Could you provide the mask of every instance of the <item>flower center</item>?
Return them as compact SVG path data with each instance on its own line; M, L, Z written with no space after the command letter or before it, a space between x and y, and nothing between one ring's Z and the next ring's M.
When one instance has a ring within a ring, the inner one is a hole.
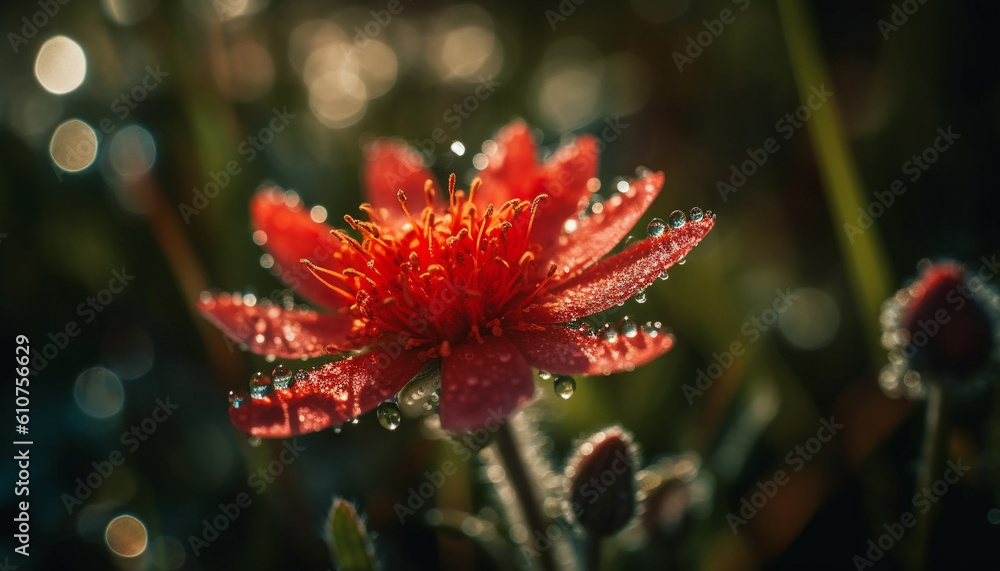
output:
M451 346L471 338L482 339L482 335L501 335L502 327L519 322L517 310L531 300L554 274L555 266L540 280L537 258L542 248L529 240L539 203L547 197L541 194L530 202L515 198L496 208L490 203L481 213L472 199L481 182L476 178L468 193L455 189L455 175L449 179L449 203L443 214L434 210L434 190L430 180L425 186L426 205L415 218L401 189L396 196L407 221L398 232L388 231L382 215L369 205L361 205L371 221L364 222L345 215L346 222L362 236L360 241L341 230L334 230L334 235L351 248L350 266L341 272L319 267L303 259L315 277L355 301L350 310L367 323L365 335L385 342L391 339L407 347L432 344L427 356L447 355Z

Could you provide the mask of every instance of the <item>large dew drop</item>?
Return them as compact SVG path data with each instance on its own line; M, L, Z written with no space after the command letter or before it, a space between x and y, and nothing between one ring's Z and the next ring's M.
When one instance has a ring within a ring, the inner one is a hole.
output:
M556 395L565 400L570 398L575 393L576 385L575 380L573 377L566 375L557 375L554 380L553 385L554 391Z
M684 213L679 210L675 210L669 215L668 220L669 223L672 228L677 229L683 227L686 222L686 218Z
M384 401L377 408L377 416L380 424L388 430L393 431L400 426L402 418L398 405L392 401Z
M644 290L640 290L635 294L634 299L638 304L644 304L647 300L647 296Z
M647 227L647 235L652 238L660 237L665 233L667 226L663 220L659 218L653 218L649 223Z
M690 210L689 215L688 214L690 220L694 222L700 222L704 217L704 212L699 207L695 207Z
M262 372L256 372L251 377L249 384L250 396L255 399L261 399L266 397L273 392L274 386L270 377Z
M282 364L274 368L272 372L272 376L275 389L282 390L288 389L291 387L293 380L293 375L291 370L286 366Z

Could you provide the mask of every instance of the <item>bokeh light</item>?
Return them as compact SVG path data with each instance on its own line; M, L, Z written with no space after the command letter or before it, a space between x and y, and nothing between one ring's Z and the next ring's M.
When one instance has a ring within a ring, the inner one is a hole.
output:
M116 23L125 26L136 24L147 18L157 6L157 0L102 0L102 7L107 17Z
M73 119L60 124L56 129L51 139L49 147L50 156L59 168L68 172L76 172L84 170L96 160L98 144L96 132L87 124L77 119Z
M779 328L789 343L803 350L814 350L822 348L831 342L839 329L840 321L840 309L836 302L827 292L814 288L804 287L791 292L789 306L779 317Z
M156 147L154 139L150 133L142 127L137 125L129 125L114 134L109 144L109 157L112 167L118 175L124 178L133 178L147 173L154 164L156 156Z
M105 532L105 539L108 549L116 555L129 558L139 556L145 552L148 540L147 530L144 524L135 517L127 514L118 516L109 522Z
M77 377L73 390L74 398L77 404L83 411L90 416L101 419L107 418L116 414L120 411L124 403L124 389L120 380L114 373L102 367L94 367L83 372Z
M41 47L35 61L35 76L39 83L48 91L54 94L66 94L78 88L84 81L87 69L87 59L81 46L73 40L65 36L56 36L46 41Z
M427 59L431 67L439 77L445 80L458 80L468 82L478 82L484 77L499 74L503 63L503 48L495 33L492 17L481 8L470 4L466 4L453 7L443 11L436 22L427 44Z

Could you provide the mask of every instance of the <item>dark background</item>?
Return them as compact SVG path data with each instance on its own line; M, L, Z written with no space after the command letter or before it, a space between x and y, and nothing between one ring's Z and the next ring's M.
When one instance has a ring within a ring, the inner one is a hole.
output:
M333 222L357 210L362 146L377 136L397 136L418 145L440 127L449 141L422 149L435 174L469 180L480 145L514 117L534 125L547 152L567 133L605 134L609 122L627 126L606 141L599 174L607 197L615 180L642 165L667 173L666 188L644 220L697 206L718 213L716 229L667 280L653 285L643 306L630 302L607 318L661 319L675 330L679 343L669 355L632 373L579 380L576 395L564 403L547 392L540 409L553 463L561 467L575 438L616 422L633 432L647 463L683 453L702 459L699 477L671 508L686 517L680 530L629 531L610 552L608 567L663 569L847 569L911 504L923 429L922 405L890 400L876 386L886 356L876 345L878 312L860 291L883 300L914 275L921 258L958 260L975 269L1000 246L995 171L1000 100L995 29L1000 9L994 2L928 0L886 39L877 22L893 15L892 2L771 2L685 1L476 3L408 2L371 39L381 43L348 72L327 61L311 100L306 54L355 42L357 31L388 6L316 2L135 2L69 2L17 50L0 46L0 298L5 352L18 333L29 336L36 355L72 321L80 328L31 380L31 559L0 553L22 569L325 569L332 566L320 530L334 495L359 502L386 569L487 567L471 546L421 521L428 508L475 511L492 500L478 463L464 463L419 513L400 526L392 507L450 457L452 446L429 438L416 418L389 434L369 413L355 426L297 438L306 450L259 495L247 478L279 456L281 441L252 445L229 425L225 395L271 363L231 348L192 308L201 289L254 292L262 298L283 287L260 263L261 249L251 241L246 207L255 188L266 179L298 192L307 205L325 205ZM997 394L988 390L959 405L949 451L973 469L946 493L929 542L906 537L875 566L902 570L925 549L932 569L994 568L999 530ZM858 220L830 206L839 199L867 206L948 126L962 136L853 245L844 240L843 225ZM764 482L832 415L846 427L735 535L725 517ZM35 78L35 60L43 41L64 34L83 47L88 67L83 84L64 96L47 93ZM99 141L93 164L78 173L55 167L49 144L58 124L77 118L96 128L107 117L113 130ZM818 46L820 56L806 71L821 74L833 98L786 141L774 126L814 84L791 64L805 45ZM149 547L138 558L118 558L105 543L107 522L123 513L136 517L148 529ZM736 193L721 196L716 184L770 136L780 147ZM242 491L253 501L197 558L188 541ZM747 349L692 405L681 391L735 342ZM234 159L242 171L187 224L178 210ZM858 185L827 183L819 142L842 140ZM126 460L69 514L63 499L116 449ZM680 72L673 57L726 8L737 17ZM167 397L180 407L132 451L120 438ZM297 117L251 160L239 147L285 108ZM77 307L100 292L122 267L135 278L92 319ZM141 83L149 65L169 74L123 117L114 100ZM7 41L41 8L33 2L6 2L0 12ZM748 329L787 287L802 294L776 325ZM470 100L481 77L493 75L499 86L460 121L449 110ZM156 153L148 172L123 172L130 157L151 158L150 141ZM12 490L17 471L11 459L0 463L4 489ZM860 251L869 261L854 279L849 268ZM452 139L465 143L463 157L448 149ZM805 19L787 16L791 5L803 7ZM387 52L396 60L396 74L386 73ZM5 513L13 512L14 495L5 493Z

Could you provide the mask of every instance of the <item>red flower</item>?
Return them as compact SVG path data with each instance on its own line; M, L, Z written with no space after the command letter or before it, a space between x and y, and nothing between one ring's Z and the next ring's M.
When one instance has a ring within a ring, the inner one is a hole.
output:
M672 336L632 325L603 335L565 323L603 311L634 296L686 255L714 225L714 215L694 209L690 221L676 211L668 223L651 223L650 237L611 257L600 260L629 232L653 201L663 184L663 173L647 173L604 203L600 212L581 219L577 215L588 205L596 173L598 142L583 135L538 165L536 144L527 126L517 121L499 132L496 151L467 193L456 189L454 175L444 195L415 152L397 141L379 141L370 149L364 174L370 202L361 206L369 221L343 217L358 237L313 221L296 196L272 189L261 191L251 203L252 223L283 277L302 297L332 312L290 310L265 302L246 305L240 296L205 297L199 307L213 323L257 353L284 358L315 357L329 353L364 352L293 376L283 366L275 390L263 390L230 409L235 426L259 437L286 437L339 425L389 399L426 366L441 366L440 419L448 430L471 430L483 426L492 414L505 417L531 398L536 388L532 368L559 374L598 374L633 369L670 349Z

